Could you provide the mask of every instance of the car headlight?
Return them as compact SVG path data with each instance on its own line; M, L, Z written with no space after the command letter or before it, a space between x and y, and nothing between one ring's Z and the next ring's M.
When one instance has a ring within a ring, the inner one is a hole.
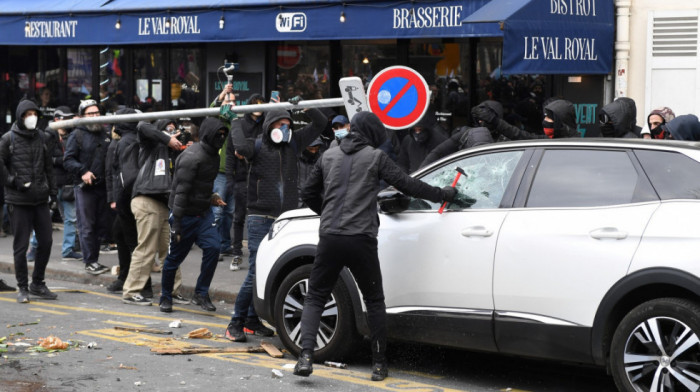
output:
M275 236L281 232L281 230L291 221L288 219L284 219L282 220L278 220L274 222L270 228L269 235L269 240L272 240Z

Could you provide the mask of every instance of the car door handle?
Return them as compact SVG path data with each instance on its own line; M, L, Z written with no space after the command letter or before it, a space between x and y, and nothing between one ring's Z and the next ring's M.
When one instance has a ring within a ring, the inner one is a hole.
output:
M469 237L489 237L493 235L493 231L489 230L482 226L471 226L473 227L469 227L462 229L461 234L462 236Z
M597 229L593 230L589 233L592 238L597 239L615 239L619 240L627 238L628 232L620 231L616 228L612 227L604 227Z

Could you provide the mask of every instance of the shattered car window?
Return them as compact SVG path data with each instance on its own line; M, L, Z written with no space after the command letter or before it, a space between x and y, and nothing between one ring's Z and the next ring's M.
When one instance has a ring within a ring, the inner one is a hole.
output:
M461 176L456 186L458 193L456 200L448 206L448 209L483 209L498 208L513 173L524 151L508 151L469 157L462 160L450 163L420 178L423 181L431 185L439 187L450 186L457 174L457 167L462 168L466 174ZM412 199L408 210L438 210L441 204L419 199Z

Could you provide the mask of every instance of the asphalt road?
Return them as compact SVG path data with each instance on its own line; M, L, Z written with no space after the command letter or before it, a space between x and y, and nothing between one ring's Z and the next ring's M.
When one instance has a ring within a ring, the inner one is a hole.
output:
M0 338L5 337L4 344L11 343L0 359L0 391L172 391L176 390L291 391L361 391L378 390L401 391L615 391L612 379L601 369L548 362L396 343L389 344L390 376L383 382L376 383L369 380L370 358L359 357L348 364L348 369L329 368L317 363L310 378L300 378L291 374L295 358L288 353L282 358L273 358L265 353L218 353L183 355L157 355L151 352L152 347L213 347L217 348L258 347L263 340L283 348L278 338L249 337L246 343L232 343L222 337L233 308L232 304L217 302L217 312L206 312L193 305L175 305L175 313L163 314L155 306L147 307L123 304L118 296L95 291L95 286L49 280L48 285L59 294L58 301L32 300L31 304L16 304L16 293L0 293ZM72 344L67 350L55 352L32 352L39 338L53 335ZM196 328L207 328L215 335L209 339L186 339L185 335ZM116 330L114 327L148 328L171 332L172 335ZM173 320L182 320L182 328L168 328ZM12 275L0 274L6 282L14 282Z

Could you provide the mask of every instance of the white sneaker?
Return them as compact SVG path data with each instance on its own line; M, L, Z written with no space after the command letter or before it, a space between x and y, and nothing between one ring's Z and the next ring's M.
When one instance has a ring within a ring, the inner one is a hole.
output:
M232 260L230 265L230 269L231 271L235 271L240 270L240 266L242 263L242 256L234 256Z

